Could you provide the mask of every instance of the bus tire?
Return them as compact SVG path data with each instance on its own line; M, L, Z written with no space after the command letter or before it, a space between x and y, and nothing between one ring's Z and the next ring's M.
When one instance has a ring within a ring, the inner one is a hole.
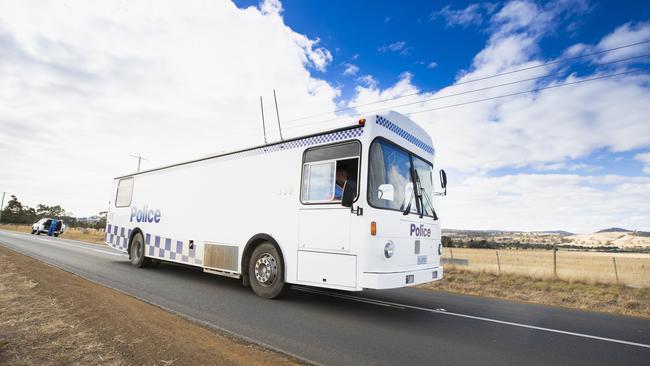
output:
M149 262L148 258L145 257L145 250L144 239L141 233L138 232L133 235L129 249L129 257L132 265L136 267L141 268L146 267Z
M269 242L264 242L257 246L252 253L248 266L248 273L251 286L255 294L261 297L271 299L277 298L283 294L289 287L285 282L285 275L284 264L277 248Z

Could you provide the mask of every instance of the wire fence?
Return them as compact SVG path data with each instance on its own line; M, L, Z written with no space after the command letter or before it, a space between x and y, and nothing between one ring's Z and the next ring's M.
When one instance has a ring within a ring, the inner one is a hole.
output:
M507 250L456 248L445 248L443 255L443 264L448 267L476 271L483 271L500 274L516 274L544 278L557 278L567 280L576 280L594 283L616 283L636 287L650 287L650 254L640 253L613 253L558 250Z

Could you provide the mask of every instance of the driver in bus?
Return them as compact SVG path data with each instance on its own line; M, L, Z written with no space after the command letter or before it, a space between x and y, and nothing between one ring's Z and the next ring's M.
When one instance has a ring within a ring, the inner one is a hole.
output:
M338 165L336 169L336 175L335 192L333 200L341 200L343 192L343 189L348 178L348 174L345 168L346 167L342 165Z

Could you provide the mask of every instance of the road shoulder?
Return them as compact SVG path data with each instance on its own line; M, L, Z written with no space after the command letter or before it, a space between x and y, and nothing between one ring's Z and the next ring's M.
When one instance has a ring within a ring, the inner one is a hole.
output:
M0 249L0 364L95 364L118 365L142 364L165 365L226 364L266 365L271 364L295 364L299 362L287 356L207 329L161 309L106 287L96 284L3 247Z

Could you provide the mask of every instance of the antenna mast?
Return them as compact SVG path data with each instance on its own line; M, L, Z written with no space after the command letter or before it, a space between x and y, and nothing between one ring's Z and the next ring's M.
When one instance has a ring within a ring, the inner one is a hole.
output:
M267 140L265 128L265 121L264 116L263 103L262 96L260 96L260 102L261 110L262 122L263 126L264 140L265 144L267 144Z
M132 154L130 154L131 157L139 159L138 160L138 165L137 172L140 172L141 165L141 161L144 160L148 160L148 159L144 157L139 154L138 155Z
M280 119L279 115L278 106L277 100L276 93L275 89L273 89L274 99L275 103L276 113L279 131L280 136L280 140L283 141L283 139L281 129Z

